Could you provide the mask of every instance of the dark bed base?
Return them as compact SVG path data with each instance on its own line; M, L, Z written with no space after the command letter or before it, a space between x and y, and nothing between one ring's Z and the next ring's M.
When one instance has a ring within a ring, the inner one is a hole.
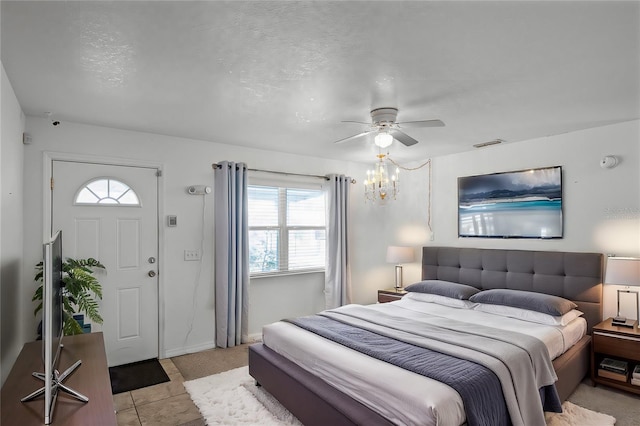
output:
M349 396L332 387L325 382L270 349L261 343L249 347L249 374L305 425L392 425L393 423ZM563 355L554 360L553 365L558 377L556 387L561 400L566 400L588 372L591 336L587 335Z
M482 289L499 288L509 288L557 295L574 301L585 315L589 334L593 326L602 320L602 283L603 255L596 253L583 253L442 247L424 247L422 259L422 279L436 279L462 283ZM392 423L367 407L335 389L320 379L261 344L249 347L249 373L305 425L388 425ZM586 375L589 369L591 335L586 335L568 351L552 362L558 377L556 387L561 400L565 401Z
M590 365L590 352L591 335L586 335L570 349L552 362L558 378L556 384L556 388L561 401L564 402L571 394L588 373Z
M394 424L359 402L332 387L325 382L260 343L249 347L249 373L262 386L305 425L334 426L350 425L385 426Z

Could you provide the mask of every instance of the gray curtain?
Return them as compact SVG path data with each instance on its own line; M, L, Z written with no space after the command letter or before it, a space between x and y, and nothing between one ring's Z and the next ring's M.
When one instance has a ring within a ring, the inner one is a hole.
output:
M247 340L248 330L248 298L249 268L247 186L247 168L245 164L224 161L218 164L214 171L215 184L214 189L215 204L214 208L215 234L215 308L216 330L216 346L223 348L236 346Z
M327 253L327 261L325 277L325 290L326 308L329 309L351 303L351 284L348 237L349 227L349 198L351 178L343 175L329 175L328 204Z

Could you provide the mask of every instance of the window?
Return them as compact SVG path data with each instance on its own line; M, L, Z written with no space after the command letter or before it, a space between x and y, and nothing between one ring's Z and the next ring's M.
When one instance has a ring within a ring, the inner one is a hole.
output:
M139 198L135 192L127 185L120 181L110 178L99 178L91 181L84 185L76 194L74 204L79 205L98 205L103 206L114 205L119 206L123 205L130 206L140 206Z
M254 276L280 273L325 270L325 243L326 239L325 210L325 193L320 189L312 189L271 186L248 185L248 202L250 274Z

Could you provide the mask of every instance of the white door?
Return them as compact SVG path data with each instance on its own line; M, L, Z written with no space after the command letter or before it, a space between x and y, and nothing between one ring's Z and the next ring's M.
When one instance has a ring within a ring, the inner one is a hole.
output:
M53 180L52 203L52 231L63 230L63 257L80 258L93 257L105 265L106 273L98 273L97 277L103 287L103 298L100 304L100 313L103 318L103 325L92 324L92 331L103 331L109 367L157 357L158 353L158 244L157 169L151 168L107 165L54 160L52 167Z

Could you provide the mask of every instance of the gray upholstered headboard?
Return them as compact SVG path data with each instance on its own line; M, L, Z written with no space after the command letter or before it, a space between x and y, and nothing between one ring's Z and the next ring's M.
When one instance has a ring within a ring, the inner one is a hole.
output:
M483 289L504 288L537 292L555 295L574 301L583 313L588 325L588 332L602 320L602 293L603 255L598 253L563 252L443 247L423 247L422 268L422 279L435 279L460 283Z

